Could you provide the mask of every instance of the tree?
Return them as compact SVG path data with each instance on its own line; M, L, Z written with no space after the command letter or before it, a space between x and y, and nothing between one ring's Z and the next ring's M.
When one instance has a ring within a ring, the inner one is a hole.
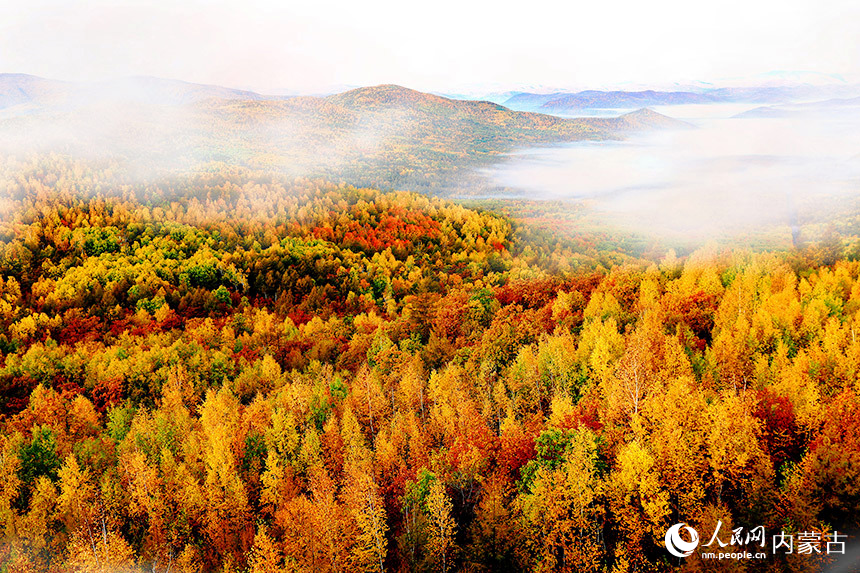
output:
M281 553L275 542L267 533L265 527L260 527L255 536L254 543L248 555L248 573L267 573L283 571Z
M599 571L599 564L602 554L601 544L603 515L600 503L603 495L604 485L597 475L597 446L594 436L587 430L574 432L572 439L564 449L560 463L539 465L530 487L518 497L525 533L534 571Z
M500 476L491 476L483 485L481 499L477 506L474 519L469 530L471 544L465 551L470 561L488 571L515 570L524 568L522 562L522 549L524 540L517 520L510 506L511 488L507 484L507 478Z
M386 515L383 500L371 476L366 474L362 475L354 472L349 478L351 492L348 503L349 507L358 529L356 539L351 551L351 565L359 571L367 572L376 571L383 573L383 566L387 551L387 530Z
M244 552L250 545L249 532L252 526L247 491L239 475L236 456L240 410L238 402L226 385L219 391L210 390L202 407L200 421L203 435L206 445L204 460L206 471L204 488L206 533L214 551L219 555Z
M452 566L453 555L456 548L454 537L456 529L456 524L452 516L452 504L445 492L444 485L436 478L430 485L429 493L426 502L426 511L429 527L428 550L430 558L442 572L446 573Z
M18 454L20 462L18 473L19 482L24 486L21 504L25 507L29 501L30 489L35 485L37 478L46 477L53 481L57 479L61 462L56 452L56 444L53 431L47 426L34 427L32 438L29 443L22 444Z
M854 509L860 504L860 400L852 390L846 390L835 397L827 407L821 429L810 444L809 448L800 465L802 480L802 499L808 500L822 520L839 530L855 528L860 524L860 519Z
M609 507L613 515L619 537L616 547L616 561L623 559L635 569L646 570L653 566L649 561L661 544L671 513L669 493L663 485L655 467L655 460L649 449L637 439L620 447L616 460L616 467L609 479L606 489Z
M71 538L68 550L69 555L67 564L77 572L84 573L132 573L137 570L133 549L120 534L106 529L103 524L102 530L95 540L90 539L89 532L80 532Z

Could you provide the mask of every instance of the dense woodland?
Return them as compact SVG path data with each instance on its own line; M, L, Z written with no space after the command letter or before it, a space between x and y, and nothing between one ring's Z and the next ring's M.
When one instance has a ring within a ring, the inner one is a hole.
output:
M860 525L860 263L844 255L839 237L793 252L757 253L710 248L679 256L639 256L586 239L552 240L500 215L410 193L388 193L310 180L286 180L225 167L157 183L127 181L107 165L71 161L55 155L4 169L0 210L0 572L389 571L813 571L821 567L826 556L777 555L760 562L671 558L662 543L667 526L684 521L705 532L764 526L768 532L855 532Z

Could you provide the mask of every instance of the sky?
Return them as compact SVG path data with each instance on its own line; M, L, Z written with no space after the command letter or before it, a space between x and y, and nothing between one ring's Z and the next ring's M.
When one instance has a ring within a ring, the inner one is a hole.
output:
M378 0L345 1L221 0L92 0L0 0L0 70L68 80L99 80L135 75L148 75L277 93L326 91L335 87L394 83L429 91L503 90L518 87L600 88L683 85L695 81L738 84L774 71L812 72L860 82L860 3L855 0L726 0L722 1L666 0L544 1L483 3L452 0L421 2Z

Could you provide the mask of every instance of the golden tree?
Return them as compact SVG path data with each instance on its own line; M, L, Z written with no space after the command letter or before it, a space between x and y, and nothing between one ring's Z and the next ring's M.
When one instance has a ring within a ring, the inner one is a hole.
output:
M442 572L446 573L452 565L451 561L456 548L454 537L456 529L456 524L452 515L453 506L445 491L444 486L438 478L432 481L426 503L426 512L429 524L429 530L428 549L431 559Z

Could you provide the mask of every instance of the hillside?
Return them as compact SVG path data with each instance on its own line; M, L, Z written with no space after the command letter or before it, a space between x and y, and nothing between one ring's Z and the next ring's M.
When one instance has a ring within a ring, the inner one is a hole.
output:
M58 103L68 96L73 90L73 85L66 82L51 80L25 74L0 74L0 109L21 105L49 105Z
M437 137L468 135L467 131L471 131L475 142L483 142L489 151L495 147L532 141L548 141L556 139L567 139L610 138L614 135L603 129L597 129L590 119L566 119L544 114L513 111L501 105L484 101L457 100L424 93L394 85L383 85L358 89L328 97L326 101L377 121L382 125L395 121L401 121L413 135Z
M438 117L445 121L462 120L491 124L501 128L545 130L552 130L564 133L578 129L585 130L587 122L567 120L548 115L513 111L501 105L486 101L458 100L421 92L395 85L383 85L371 87L360 88L343 93L327 97L327 101L345 108L362 112L378 112L403 111L415 115L426 115Z
M646 108L630 112L617 117L603 118L589 118L588 123L595 128L602 129L615 133L644 130L673 129L690 129L694 127L690 124L671 118Z
M66 94L60 104L51 103L45 94L56 92L30 78L33 87L26 113L15 114L12 107L0 119L0 152L19 154L29 151L58 151L74 155L119 157L134 164L141 173L164 173L194 169L211 162L274 170L292 176L319 177L384 188L411 189L440 194L478 194L486 184L477 172L510 151L531 146L579 140L618 139L630 130L672 126L672 120L651 114L648 119L629 117L615 121L587 119L565 119L545 114L518 112L490 102L456 100L390 85L361 88L328 97L269 98L248 92L149 78L134 78L95 90L91 98ZM13 79L6 77L7 96L11 102Z

